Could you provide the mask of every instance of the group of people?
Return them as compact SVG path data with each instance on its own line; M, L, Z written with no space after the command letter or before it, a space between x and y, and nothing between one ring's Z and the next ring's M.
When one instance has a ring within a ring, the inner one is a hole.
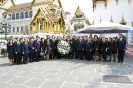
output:
M7 52L9 60L9 64L11 65L14 64L18 64L18 65L23 63L25 64L29 62L37 62L43 59L46 60L53 59L58 58L56 59L67 58L74 59L78 59L82 60L85 59L89 61L94 59L96 61L100 60L104 62L107 61L111 61L115 62L116 60L117 52L118 54L118 62L123 63L126 46L126 39L122 37L124 36L121 34L120 33L120 37L118 40L116 37L110 38L103 38L99 37L99 39L97 35L93 36L95 37L90 37L88 38L84 36L82 37L78 37L74 35L72 36L66 36L60 37L62 36L57 36L57 37L53 35L51 36L47 35L45 39L38 36L36 36L36 39L32 38L21 38L17 37L15 41L13 35L9 40L7 46ZM71 51L69 54L65 55L61 55L58 51L57 46L59 41L61 41L62 40L66 41L70 44L71 50ZM40 54L43 52L44 54L44 56Z

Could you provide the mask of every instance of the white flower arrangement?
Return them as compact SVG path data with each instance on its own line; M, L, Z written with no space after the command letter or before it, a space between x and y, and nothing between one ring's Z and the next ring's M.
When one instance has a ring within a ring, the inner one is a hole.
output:
M64 55L68 54L71 50L70 44L66 41L62 40L57 44L57 48L59 53Z

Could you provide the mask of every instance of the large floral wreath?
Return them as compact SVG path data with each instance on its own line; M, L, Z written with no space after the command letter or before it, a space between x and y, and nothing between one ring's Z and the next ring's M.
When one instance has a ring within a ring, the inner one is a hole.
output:
M66 41L62 40L58 42L57 47L58 51L61 55L65 55L69 54L71 50L70 43Z

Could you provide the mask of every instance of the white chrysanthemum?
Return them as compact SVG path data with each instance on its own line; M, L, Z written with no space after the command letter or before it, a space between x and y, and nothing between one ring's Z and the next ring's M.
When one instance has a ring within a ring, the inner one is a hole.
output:
M61 40L63 41L60 41L57 45L58 52L65 55L66 53L67 55L70 51L70 44L68 42Z

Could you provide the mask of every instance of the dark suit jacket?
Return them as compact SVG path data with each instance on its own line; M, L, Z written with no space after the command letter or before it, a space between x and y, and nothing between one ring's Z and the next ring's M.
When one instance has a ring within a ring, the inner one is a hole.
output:
M122 41L119 39L118 38L117 44L117 48L120 50L124 50L126 47L126 41L123 37Z
M90 51L92 48L92 42L86 42L86 46L85 49L86 51Z
M28 42L27 43L23 42L21 47L22 51L22 52L27 53L29 53L29 49Z
M79 50L83 50L84 48L84 43L81 39L81 43L80 40L78 40L76 44L77 49Z
M29 51L31 54L34 50L33 49L33 43L32 42L28 42Z
M40 42L36 40L33 42L34 49L38 51L40 51Z
M20 53L21 51L21 43L18 44L16 41L14 44L14 52Z

